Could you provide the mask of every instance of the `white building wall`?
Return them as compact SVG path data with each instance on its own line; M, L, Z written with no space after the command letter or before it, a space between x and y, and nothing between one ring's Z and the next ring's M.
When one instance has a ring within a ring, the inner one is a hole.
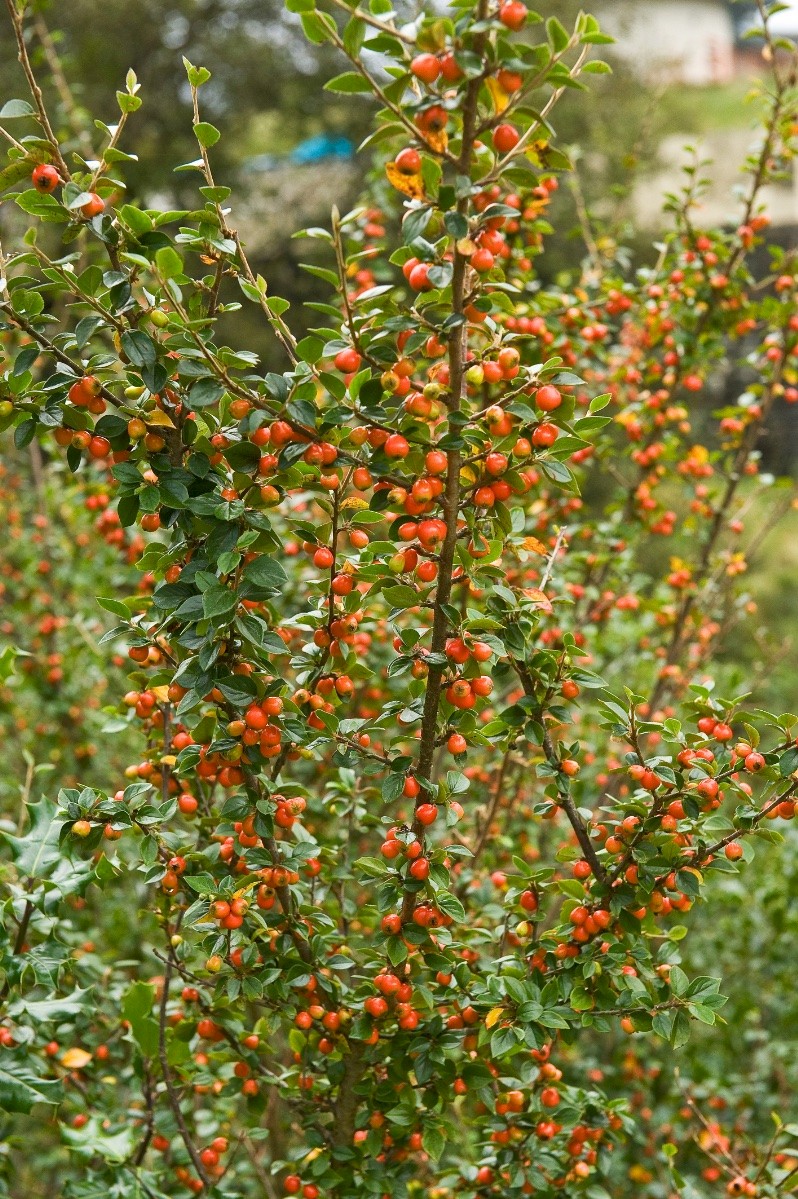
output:
M694 85L725 82L732 78L734 71L734 32L730 17L724 5L707 0L616 0L594 6L604 31L619 39L611 51L634 66L642 76Z

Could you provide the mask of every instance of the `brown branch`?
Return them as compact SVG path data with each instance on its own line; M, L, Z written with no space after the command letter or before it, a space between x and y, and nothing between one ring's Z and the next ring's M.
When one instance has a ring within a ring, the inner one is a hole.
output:
M417 40L412 36L403 32L392 25L378 19L368 12L358 7L352 7L344 0L329 0L336 6L347 14L349 18L358 19L378 30L387 34L411 46L415 46Z
M145 1059L143 1067L143 1092L146 1109L145 1130L141 1140L131 1160L131 1167L136 1168L142 1164L154 1132L155 1096L149 1064Z
M794 782L788 789L760 810L748 828L739 828L719 840L702 852L700 860L703 864L718 852L742 836L750 835L769 814L794 795L798 789L798 782Z
M698 588L706 581L710 573L713 552L721 535L725 521L743 478L745 465L774 404L781 381L786 360L786 337L790 313L782 331L782 354L774 370L761 406L761 414L747 425L733 458L723 494L715 510L711 524L703 543L692 581L695 587L684 596L674 620L673 631L662 668L648 702L651 714L656 709L668 686L666 668L676 663L687 640L689 619L699 599Z
M33 16L33 26L37 37L41 45L55 86L66 114L71 124L84 158L92 158L95 152L86 128L81 119L68 82L63 70L60 58L51 34L40 11L34 11Z
M433 611L431 654L442 655L450 628L445 610L451 595L455 551L457 542L460 495L461 452L456 448L447 451L447 467L442 503L446 532L440 553L438 578ZM419 753L415 775L422 780L430 781L437 738L437 725L445 666L434 662L429 669L423 709ZM449 417L460 412L464 382L467 325L465 320L450 331L448 342L449 380ZM474 147L480 79L470 81L466 91L463 112L462 147L457 166L458 175L470 176ZM468 260L455 246L452 279L452 313L461 317L464 312ZM415 905L415 891L406 888L402 908L402 921L409 921ZM424 828L416 818L412 827L416 838L424 845ZM479 34L475 40L475 53L482 55L486 35ZM464 216L468 210L468 196L458 201L458 211ZM487 10L486 0L479 0L478 19L483 21ZM427 800L423 785L416 802L416 807Z
M538 705L537 716L543 729L541 747L550 766L557 772L556 781L558 793L557 803L564 810L582 851L585 860L590 864L594 877L601 883L607 882L607 873L597 855L584 822L571 796L565 788L561 767L562 763L554 746L550 733L545 727L546 707L551 696L548 692L543 702ZM526 695L537 700L534 682L524 664L513 658L512 663L520 679Z
M504 785L513 745L511 744L507 748L501 762L489 807L486 813L476 842L473 849L469 866L473 869L482 853L489 835L491 825L501 805L504 789Z
M338 1094L332 1110L333 1120L332 1136L334 1145L341 1148L348 1148L352 1145L358 1102L355 1088L367 1069L366 1054L367 1047L365 1041L357 1041L353 1046L350 1042L349 1050L344 1059L344 1073L338 1088Z
M18 927L12 951L15 957L20 955L24 947L28 929L34 910L34 905L30 899L26 899L25 906ZM12 986L10 980L7 976L0 991L0 1000L5 1000ZM32 885L32 879L29 883L29 890Z
M54 132L47 113L42 92L33 71L25 42L22 14L18 11L14 0L4 0L14 29L18 53L18 59L21 65L37 110L39 123L50 146L56 166L63 180L67 181L71 179L71 174L62 156L58 140Z
M169 1103L182 1139L196 1171L206 1188L210 1187L210 1180L205 1170L198 1150L189 1131L182 1111L180 1098L175 1087L167 1055L166 1040L167 1008L173 965L171 957L167 960L163 979L158 1026L158 1054Z
M58 361L70 367L79 377L85 373L85 369L81 363L74 360L65 353L53 342L33 326L26 318L15 312L8 302L1 301L0 308L16 326L29 334L42 348L48 352ZM122 408L122 403L102 384L100 394L113 407Z

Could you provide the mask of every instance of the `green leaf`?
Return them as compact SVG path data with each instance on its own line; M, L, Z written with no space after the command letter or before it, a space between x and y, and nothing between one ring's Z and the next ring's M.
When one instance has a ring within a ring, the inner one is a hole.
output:
M461 901L451 894L442 890L436 895L435 900L437 907L446 915L450 917L457 923L462 923L465 919L465 910Z
M792 747L785 752L779 760L779 771L781 776L786 778L794 773L798 768L798 747Z
M305 35L313 44L321 44L330 39L330 35L337 33L334 21L327 14L314 11L303 11L301 15L301 21Z
M390 936L386 942L385 950L389 961L394 967L398 966L406 960L408 955L408 949L403 939L398 936Z
M7 120L35 116L35 111L27 101L19 99L11 99L6 102L0 110L0 120Z
M208 148L214 145L220 139L221 135L220 131L214 126L207 122L198 122L193 125L193 131L200 145L204 148Z
M183 273L183 261L179 254L170 246L166 246L158 250L156 254L156 264L161 274L168 279Z
M251 598L250 593L253 589L260 593L275 594L287 583L287 576L285 570L276 558L263 554L254 559L246 565L242 573L242 578L247 592L241 589L246 598Z
M408 585L398 585L385 588L383 593L390 604L395 608L403 609L415 606L419 601L419 595L415 588Z
M15 203L25 212L46 221L57 222L67 222L70 218L68 213L61 203L51 194L43 194L34 189L29 189L15 197Z
M209 619L214 619L231 616L236 607L237 601L236 593L219 583L215 583L204 592L202 598L203 615Z
M22 1060L11 1056L6 1050L0 1060L0 1106L4 1111L26 1114L38 1103L54 1105L59 1103L63 1097L62 1086L58 1080L44 1079L34 1074L30 1068L30 1059L27 1055Z
M691 1032L691 1023L687 1014L680 1009L676 1015L670 1035L670 1040L673 1047L678 1048L685 1044L689 1039Z
M183 881L193 890L199 894L204 896L217 895L219 887L213 876L207 873L191 876L186 876Z
M183 57L183 63L186 70L188 79L191 86L197 88L201 86L211 78L211 73L206 67L196 67L191 64L187 58Z
M0 170L0 192L20 182L30 176L33 164L28 159L21 159L10 163L2 170Z
M20 651L14 646L7 644L0 653L0 683L5 683L14 673L16 659Z
M324 89L334 92L348 94L371 92L372 88L368 81L359 72L345 72L324 83Z
M116 95L117 102L122 113L131 113L137 111L141 106L143 102L140 96L117 90Z
M555 52L560 53L567 48L570 39L569 34L559 20L555 17L550 17L546 23L546 30L548 38Z
M0 829L0 837L4 837L9 844L15 859L16 867L21 875L31 878L47 878L54 864L61 858L59 850L59 835L63 819L58 817L58 807L51 799L45 798L36 803L28 803L27 810L30 826L28 833L23 836L15 836Z
M683 970L678 965L671 968L669 976L671 988L675 996L679 997L684 995L687 991L689 986L689 979Z
M32 1000L22 999L15 1002L9 1009L10 1014L15 1015L25 1013L34 1023L60 1020L67 1016L73 1016L78 1014L87 1007L87 996L91 993L89 989L76 989L70 995L43 1000Z
M14 431L14 443L16 448L20 449L24 448L31 443L35 435L38 421L33 416L24 420L18 425Z
M673 1026L676 1016L675 1010L667 1010L665 1011L657 1012L652 1019L652 1029L657 1035L666 1040L670 1039L673 1030Z
M198 189L205 199L209 200L214 203L221 203L229 197L232 189L226 186L203 186Z
M145 333L139 330L131 330L122 334L121 339L122 348L134 366L141 368L154 365L157 359L157 348L152 339Z
M122 1015L129 1021L134 1038L145 1057L154 1057L157 1052L159 1031L157 1021L151 1016L155 995L155 986L141 981L133 982L122 1000Z
M441 1156L446 1145L447 1139L444 1132L441 1127L433 1124L427 1123L422 1136L422 1144L425 1152L434 1160L438 1160Z
M99 1157L110 1163L120 1163L129 1158L134 1145L135 1130L128 1122L113 1132L98 1117L93 1117L78 1130L67 1126L62 1129L62 1136L74 1151L87 1158ZM132 1196L133 1192L126 1191L123 1194ZM147 1192L141 1192L142 1196Z
M191 388L188 398L190 406L197 409L211 406L217 403L224 394L225 389L212 376L198 380Z

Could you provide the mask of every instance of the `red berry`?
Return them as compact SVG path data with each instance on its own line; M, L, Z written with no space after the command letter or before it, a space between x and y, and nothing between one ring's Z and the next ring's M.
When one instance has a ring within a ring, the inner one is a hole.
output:
M477 273L485 273L489 271L493 268L495 261L494 255L486 248L480 247L471 255L470 264Z
M448 82L454 82L462 77L463 72L457 62L453 53L450 52L442 56L440 63L442 76Z
M89 193L89 199L80 207L80 212L86 219L90 219L98 215L104 211L105 207L105 203L101 197L95 193Z
M505 69L500 69L497 75L497 80L504 91L508 93L513 93L517 91L522 87L523 79L521 75L516 72Z
M552 384L547 384L538 389L535 395L535 400L538 407L545 412L553 411L561 405L562 399L560 392Z
M493 133L493 143L496 150L502 154L506 154L513 150L520 140L520 135L518 129L513 125L509 123L502 123L496 127Z
M334 362L336 369L345 374L354 373L359 369L361 361L361 357L354 348L348 348L338 352L335 357Z
M417 263L410 271L407 277L410 285L413 290L420 291L427 291L432 289L433 285L428 279L429 265L425 263Z
M387 457L399 459L404 458L408 455L410 448L406 438L400 434L391 434L384 443L384 451Z
M53 192L60 182L60 178L58 172L55 167L50 164L39 164L34 169L31 176L33 185L38 191L45 194L49 194Z
M418 151L412 147L408 147L399 152L395 160L394 164L399 171L404 174L411 175L417 174L421 168L421 157Z
M381 996L373 996L366 999L364 1006L365 1011L374 1018L377 1019L385 1015L388 1010L388 1002Z
M425 53L416 56L412 61L410 65L411 72L420 80L429 85L435 82L441 73L441 63L433 54Z
M556 426L548 422L544 422L535 428L532 434L532 441L535 446L539 448L550 448L555 442L558 435L558 431Z
M520 0L506 0L501 5L499 11L499 19L506 28L515 31L519 30L523 25L527 16L527 9L525 4Z
M420 805L416 810L415 816L421 824L426 826L431 825L437 818L438 812L437 805L430 803L426 803Z
M447 740L447 748L451 754L456 755L465 753L467 749L467 741L460 733L452 733Z

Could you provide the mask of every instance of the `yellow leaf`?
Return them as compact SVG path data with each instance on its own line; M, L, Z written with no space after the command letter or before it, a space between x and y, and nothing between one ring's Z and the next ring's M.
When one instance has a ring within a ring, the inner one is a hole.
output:
M486 1028L490 1029L496 1025L504 1013L504 1008L500 1006L492 1009L488 1014L485 1021Z
M149 689L155 697L158 703L164 703L168 701L168 697L169 685L161 685L159 686L151 687Z
M157 408L145 416L146 424L161 427L175 428L173 421L163 410Z
M92 1055L84 1049L75 1047L65 1051L61 1058L62 1064L65 1068L79 1070L84 1068L92 1059Z
M529 552L533 552L543 556L548 555L548 547L535 537L525 537L522 543L524 549Z
M422 134L426 143L432 151L439 153L443 153L447 148L448 144L448 136L445 129L428 131Z
M549 143L546 139L539 139L526 148L526 153L527 157L538 166L545 168L547 161L550 157L549 152L550 148Z
M523 594L525 598L531 601L538 607L550 615L554 611L551 603L547 596L541 590L528 589L524 589Z
M505 110L509 102L509 94L502 88L497 79L490 77L485 81L492 98L495 112L499 114Z
M466 237L457 241L456 248L459 254L465 257L469 257L474 254L478 247L472 239Z
M424 198L424 187L421 173L411 174L403 172L397 167L395 162L388 162L385 168L388 179L395 188L412 199L420 200Z

